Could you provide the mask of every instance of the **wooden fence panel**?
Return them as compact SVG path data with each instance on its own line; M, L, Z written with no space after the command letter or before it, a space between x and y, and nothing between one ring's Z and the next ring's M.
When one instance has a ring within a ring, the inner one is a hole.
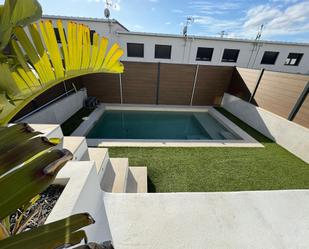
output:
M199 68L197 80L196 84L196 88L193 100L193 105L220 105L224 92L226 92L229 86L234 69L233 67L211 66L200 65Z
M119 75L117 74L111 74L100 73L96 74L92 74L81 77L84 85L87 89L88 96L93 96L97 98L100 102L107 103L120 103L121 101L120 96L120 92Z
M261 80L259 86L255 95L254 100L257 105L265 109L283 117L288 118L289 113L290 113L298 99L309 79L309 76L277 72L265 71Z
M236 67L233 73L230 86L229 85L228 93L229 93L242 99L248 101L254 90L260 73L260 70L250 69L246 68L242 68Z
M189 105L190 103L195 75L196 65L167 64L160 64L160 75L159 100L159 104L184 105Z
M124 62L125 71L122 76L123 96L123 103L138 104L156 104L157 79L157 75L158 65L157 63L151 63L129 62Z
M308 94L304 101L293 120L293 122L297 123L305 127L309 128L309 97Z

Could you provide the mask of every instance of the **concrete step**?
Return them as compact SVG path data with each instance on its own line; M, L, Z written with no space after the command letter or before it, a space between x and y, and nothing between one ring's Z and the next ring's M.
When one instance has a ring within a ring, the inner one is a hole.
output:
M100 183L102 179L109 159L108 149L106 148L88 148L88 150L90 161L94 161L96 166L97 173L100 181Z
M28 124L35 130L43 133L42 135L48 138L62 138L63 136L63 134L60 125L56 124Z
M88 149L85 137L78 137L68 136L64 136L63 139L62 143L60 146L63 148L67 149L72 152L74 156L73 159L73 160L78 161L89 161L89 156Z
M126 190L127 193L147 193L147 167L129 167L128 177L127 181Z
M124 193L126 190L126 186L129 168L128 158L110 158L109 162L107 163L104 175L101 183L101 187L104 191L108 192L119 193Z

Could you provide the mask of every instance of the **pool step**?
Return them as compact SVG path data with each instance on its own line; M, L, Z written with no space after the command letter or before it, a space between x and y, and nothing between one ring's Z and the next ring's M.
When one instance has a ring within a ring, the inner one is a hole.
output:
M147 193L147 167L129 167L128 177L127 182L126 189L126 193Z
M129 168L128 158L110 158L109 162L107 163L106 167L101 184L101 187L104 191L109 192L118 193L122 193L126 192L126 188Z
M68 136L64 136L63 139L61 146L60 144L61 147L70 150L73 155L73 160L78 161L85 161L89 160L89 156L88 149L85 137L78 137Z
M109 161L109 157L108 150L107 148L88 148L88 150L90 161L94 161L99 179L100 183L101 182L107 165Z

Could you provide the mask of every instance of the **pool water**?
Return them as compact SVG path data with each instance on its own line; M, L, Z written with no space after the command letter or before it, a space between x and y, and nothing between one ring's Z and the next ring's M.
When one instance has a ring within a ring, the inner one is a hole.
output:
M137 111L105 111L102 116L88 134L87 138L120 139L135 139L186 140L213 140L240 139L229 131L215 119L206 112L183 112Z

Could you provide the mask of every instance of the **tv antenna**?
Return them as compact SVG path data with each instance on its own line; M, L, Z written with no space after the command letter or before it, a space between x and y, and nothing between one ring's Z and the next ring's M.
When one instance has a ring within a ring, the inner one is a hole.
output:
M110 15L110 8L114 7L113 6L112 0L105 0L105 5L104 14L105 18L109 19Z
M223 38L225 38L223 37L228 36L228 33L224 30L222 30L222 31L218 33L222 39Z
M264 27L264 24L262 24L259 29L257 35L255 39L256 41L260 40Z
M187 17L186 23L183 29L183 36L187 37L188 27L190 25L194 22L194 18L192 17Z

